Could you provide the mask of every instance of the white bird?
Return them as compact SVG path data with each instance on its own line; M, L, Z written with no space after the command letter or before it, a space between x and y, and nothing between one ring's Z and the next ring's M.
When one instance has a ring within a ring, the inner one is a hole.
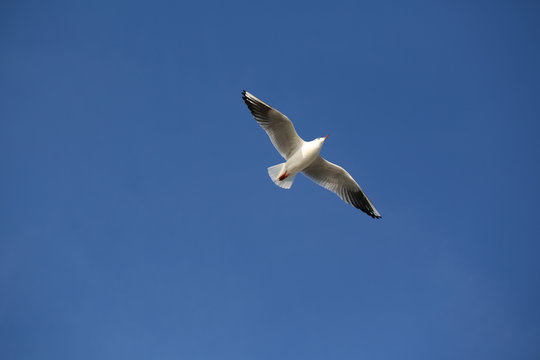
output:
M328 135L308 142L299 137L291 121L284 115L248 92L242 91L243 99L256 120L267 133L273 145L286 161L268 168L268 173L273 182L282 188L290 189L297 173L301 172L317 184L335 193L347 203L361 210L374 218L382 218L379 213L357 183L345 169L326 160L319 155L322 147Z

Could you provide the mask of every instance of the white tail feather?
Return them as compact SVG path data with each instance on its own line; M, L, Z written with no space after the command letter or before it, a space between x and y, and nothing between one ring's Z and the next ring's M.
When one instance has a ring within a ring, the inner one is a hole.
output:
M284 171L285 163L281 163L270 167L268 169L268 173L272 181L278 186L285 189L290 189L293 183L295 177L295 173L294 175L290 175L286 178L282 180L279 180L280 175L282 175Z

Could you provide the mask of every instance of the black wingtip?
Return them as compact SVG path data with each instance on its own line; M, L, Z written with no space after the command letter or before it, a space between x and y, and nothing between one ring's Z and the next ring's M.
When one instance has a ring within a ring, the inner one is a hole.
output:
M242 98L246 103L247 105L248 96L247 98L246 92L247 94L246 90L242 90Z
M369 216L370 216L375 219L380 219L383 217L380 215L376 215L374 212L370 211L368 212L367 212Z

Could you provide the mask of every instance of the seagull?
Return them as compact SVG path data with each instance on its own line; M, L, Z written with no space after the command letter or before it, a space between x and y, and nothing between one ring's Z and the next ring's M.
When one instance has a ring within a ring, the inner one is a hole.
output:
M248 92L244 90L241 96L255 119L266 132L275 148L286 161L268 168L268 173L273 182L278 186L285 189L290 189L293 183L296 174L300 172L319 185L337 194L342 200L367 214L373 218L381 218L380 214L376 209L357 183L345 169L324 159L320 154L321 149L328 135L306 142L299 136L289 118Z

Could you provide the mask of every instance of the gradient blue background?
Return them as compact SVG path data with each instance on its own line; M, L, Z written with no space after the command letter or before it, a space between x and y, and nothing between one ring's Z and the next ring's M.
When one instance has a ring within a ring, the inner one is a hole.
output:
M540 129L540 5L535 1L248 2L14 1L0 5L0 237L0 359L540 359L539 133ZM241 100L240 90L248 90L288 115L306 140L331 133L321 153L344 167L356 178L384 217L375 221L299 175L291 191L280 190L267 178L266 167L282 161Z

